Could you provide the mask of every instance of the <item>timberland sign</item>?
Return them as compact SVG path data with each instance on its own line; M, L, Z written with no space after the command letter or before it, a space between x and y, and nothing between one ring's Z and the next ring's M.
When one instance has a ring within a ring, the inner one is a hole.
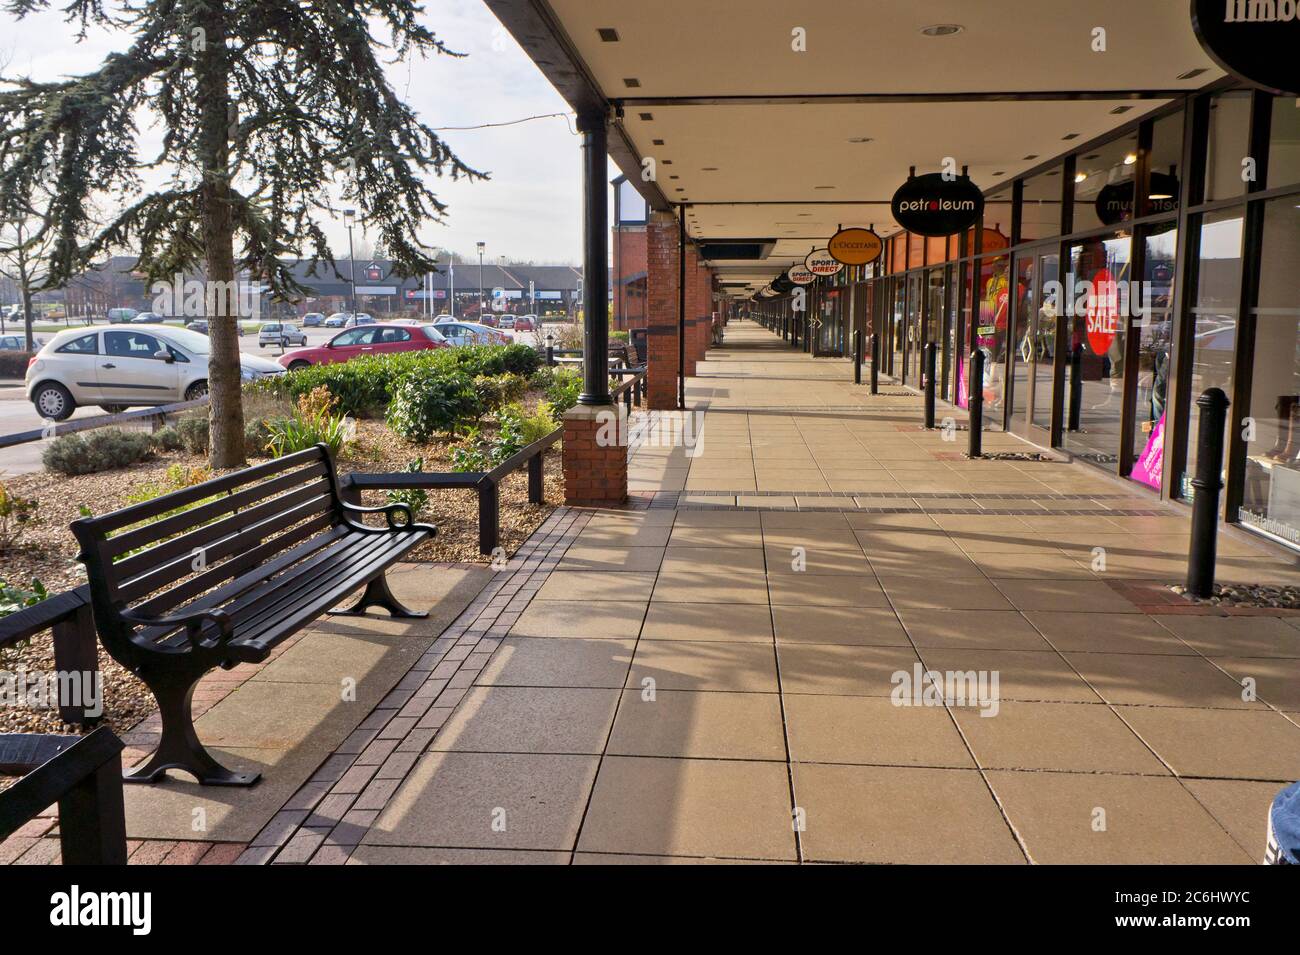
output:
M1300 69L1297 65L1297 51L1300 47L1300 0L1192 0L1191 11L1193 29L1201 45L1209 56L1224 69L1238 78L1275 93L1300 94Z

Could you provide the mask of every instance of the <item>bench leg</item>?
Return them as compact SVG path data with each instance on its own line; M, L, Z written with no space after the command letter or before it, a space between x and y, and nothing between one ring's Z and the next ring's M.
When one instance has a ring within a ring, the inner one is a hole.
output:
M152 757L142 765L124 774L123 779L125 783L153 783L164 777L167 769L177 769L193 775L201 785L248 786L258 781L261 774L233 772L217 762L203 746L194 730L191 705L193 693L202 675L185 674L172 676L143 677L158 702L162 725L161 739Z
M393 594L386 580L386 574L382 574L369 582L357 602L346 610L330 610L329 614L345 616L363 615L370 606L377 606L388 611L393 618L401 618L420 619L429 617L427 612L414 611L402 604Z

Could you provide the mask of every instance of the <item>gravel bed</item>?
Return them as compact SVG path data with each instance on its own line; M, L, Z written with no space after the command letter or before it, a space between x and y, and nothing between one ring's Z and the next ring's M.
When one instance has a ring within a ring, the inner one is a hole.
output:
M1279 585L1223 584L1215 583L1209 598L1200 598L1190 594L1184 585L1173 585L1170 589L1186 599L1197 604L1263 608L1300 610L1300 586Z

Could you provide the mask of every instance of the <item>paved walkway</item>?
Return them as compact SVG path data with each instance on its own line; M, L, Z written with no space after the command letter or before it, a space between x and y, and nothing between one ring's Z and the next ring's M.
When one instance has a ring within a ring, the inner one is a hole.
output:
M943 433L919 430L920 399L892 386L876 399L850 384L846 363L796 354L758 326L734 323L687 391L704 422L664 414L638 428L643 444L631 454L634 507L624 511L560 510L244 853L243 862L316 863L768 861L789 862L1252 862L1260 859L1268 801L1300 772L1300 618L1282 613L1226 615L1189 606L1165 589L1183 571L1188 524L1179 511L1080 465L1024 460L967 461ZM1221 578L1295 581L1297 567L1247 540L1224 536ZM923 669L955 674L937 700L916 682ZM1028 450L1012 437L992 434L985 449Z

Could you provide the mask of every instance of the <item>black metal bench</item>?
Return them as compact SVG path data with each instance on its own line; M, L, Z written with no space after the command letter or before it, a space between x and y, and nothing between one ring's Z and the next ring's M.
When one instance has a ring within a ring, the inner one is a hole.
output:
M386 569L436 532L433 526L416 524L407 504L365 508L345 502L329 449L322 445L97 517L72 523L88 573L94 619L101 641L111 655L145 682L157 699L162 721L161 741L151 760L125 777L128 782L154 782L169 769L182 769L208 785L251 785L261 774L232 772L218 763L202 746L192 725L191 702L196 683L210 670L265 660L273 648L365 584L360 600L343 613L358 614L375 605L398 617L424 617L398 603L384 578ZM364 513L384 513L387 527L369 527L357 519Z

